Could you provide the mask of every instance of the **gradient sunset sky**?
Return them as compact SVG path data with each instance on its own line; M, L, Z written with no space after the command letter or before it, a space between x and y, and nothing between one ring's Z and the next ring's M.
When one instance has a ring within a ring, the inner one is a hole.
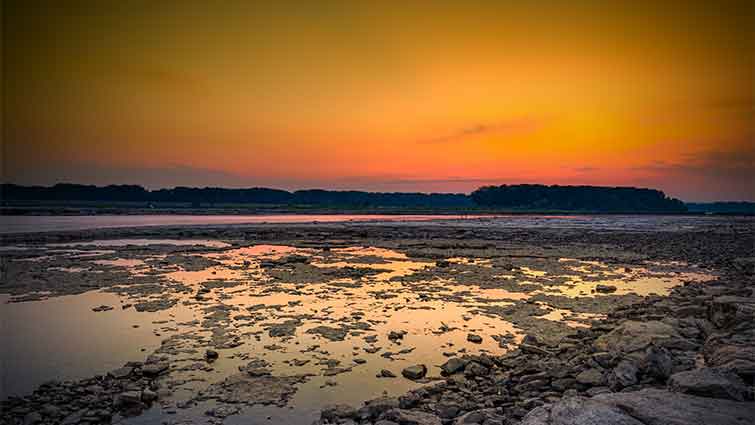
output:
M141 184L151 188L179 185L201 186L358 189L384 191L468 192L481 185L509 183L628 185L658 188L684 200L755 200L755 8L753 1L410 1L125 1L3 2L3 181L25 184L49 184L59 182Z

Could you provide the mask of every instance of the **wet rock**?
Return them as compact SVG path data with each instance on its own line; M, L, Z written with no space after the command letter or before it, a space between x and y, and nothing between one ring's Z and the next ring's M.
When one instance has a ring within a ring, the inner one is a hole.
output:
M381 369L377 376L383 378L395 378L396 376L394 373L389 370L385 369Z
M481 336L474 334L471 333L467 335L467 341L477 344L483 343L482 342L483 340Z
M457 357L452 357L440 367L443 375L451 375L458 372L463 371L466 366L470 361Z
M400 331L390 331L388 335L388 339L392 341L402 340L407 333L407 332L402 330Z
M210 385L202 395L198 397L197 401L212 399L225 403L255 405L275 405L281 407L285 406L288 400L297 391L297 385L305 381L308 376L302 375L277 377L269 375L255 376L242 372L231 376L220 382Z
M748 393L748 390L743 381L735 374L729 371L710 368L702 368L673 374L668 381L668 386L671 391L700 396L735 400L739 401L743 401Z
M311 334L317 334L331 341L343 341L348 333L349 330L346 328L336 328L322 325L308 330L307 329L306 333Z
M407 367L402 370L402 374L406 379L416 380L424 378L427 372L427 366L419 364L421 365L415 365Z
M91 311L98 312L102 312L111 310L115 309L111 306L107 305L102 305L91 309L93 310Z
M612 293L616 291L617 289L615 286L602 284L597 284L595 288L595 291L599 293Z

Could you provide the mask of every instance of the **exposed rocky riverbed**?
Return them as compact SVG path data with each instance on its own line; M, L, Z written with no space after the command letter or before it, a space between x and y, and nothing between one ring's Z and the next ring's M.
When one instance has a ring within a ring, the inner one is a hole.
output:
M110 229L6 236L1 252L4 334L10 343L3 353L2 423L250 423L509 424L615 423L620 424L753 423L755 362L754 228L752 219L729 219L664 229L513 229L491 224L332 224Z

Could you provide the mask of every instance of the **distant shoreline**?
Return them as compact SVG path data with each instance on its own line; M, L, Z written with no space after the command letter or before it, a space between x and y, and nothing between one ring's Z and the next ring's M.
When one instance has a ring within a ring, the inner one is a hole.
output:
M509 209L475 208L400 208L335 206L331 207L313 206L242 206L225 206L207 207L177 206L148 208L143 206L116 206L111 204L104 205L0 205L0 216L126 216L145 215L198 216L202 215L215 216L231 215L237 216L286 215L426 215L451 216L467 215L474 216L511 216L530 215L563 216L598 215L610 216L633 215L662 216L702 216L706 215L725 216L754 216L754 212L724 211L695 211L675 212L653 211L613 211L567 210Z

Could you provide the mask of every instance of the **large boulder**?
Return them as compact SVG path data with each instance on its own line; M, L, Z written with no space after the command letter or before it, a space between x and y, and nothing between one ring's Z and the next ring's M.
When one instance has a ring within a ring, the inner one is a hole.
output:
M631 417L617 407L595 401L589 398L577 396L564 398L552 405L547 405L536 408L528 413L524 418L521 425L644 425L643 423Z
M742 380L735 374L729 371L710 368L703 368L701 369L692 370L677 373L671 376L668 382L669 389L675 392L702 396L707 397L719 398L743 401L748 393L747 388Z
M662 345L664 341L683 339L675 327L665 322L659 321L635 321L627 320L608 333L597 338L594 344L595 348L600 351L629 353L642 350L654 343Z
M554 404L538 407L525 416L521 425L711 425L750 425L755 414L755 403L700 397L655 389L645 389L640 391L602 394L590 398L572 397L563 398Z
M755 414L755 403L700 397L655 389L646 389L634 392L601 394L592 399L620 408L646 425L740 425L751 424Z

